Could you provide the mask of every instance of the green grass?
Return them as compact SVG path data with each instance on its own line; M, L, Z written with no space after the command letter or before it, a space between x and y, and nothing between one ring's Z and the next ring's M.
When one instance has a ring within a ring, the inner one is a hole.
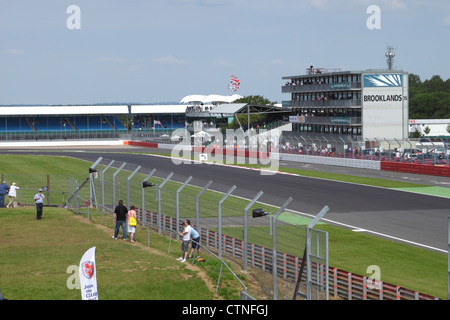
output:
M447 259L445 255L398 243L372 236L320 223L317 228L329 232L330 242L330 266L362 275L370 276L367 272L367 266L376 265L381 268L381 281L383 281L446 299L447 294L447 272L446 267ZM66 175L75 175L79 172L85 172L91 163L68 158L25 156L8 156L2 155L0 160L4 163L3 170L10 183L10 172L14 172L20 186L34 179L34 175L44 175L50 172L52 184L65 187ZM387 188L423 188L429 191L429 187L415 184L333 174L300 170L292 170L293 173L319 178L374 185ZM298 226L279 226L278 250L284 252L300 256L301 252L298 247L297 243L303 243L298 234L302 224L306 224L310 220L306 219ZM201 198L201 217L217 216L217 202L222 198L223 194L207 191ZM173 182L168 182L164 188L163 198L166 202L161 213L175 216L175 191L181 185ZM268 227L255 227L249 229L249 242L268 247L272 247L272 239L269 233ZM181 216L192 217L195 196L201 189L188 186L183 191ZM249 202L232 196L224 202L223 212L224 216L242 216L242 210ZM146 208L156 211L157 207L153 189L146 191ZM242 228L224 228L222 233L242 239ZM131 193L132 199L132 204L140 204L140 187ZM276 208L256 203L251 209L263 207L264 211L275 212ZM125 179L131 172L121 172L118 176L119 181ZM137 175L132 181L138 185L142 180L142 176ZM151 182L160 183L162 179L150 178ZM285 221L292 221L292 216L285 215ZM119 197L125 198L123 192ZM285 212L279 217L284 218ZM70 167L65 165L70 161ZM86 177L81 176L80 181ZM96 219L100 217L91 215ZM24 180L19 181L22 176ZM115 171L111 170L110 175ZM142 241L146 243L146 238Z
M295 174L306 177L330 180L344 182L373 186L377 187L394 189L425 194L433 195L450 198L450 188L432 186L414 183L381 179L333 173L324 172L300 169L290 168L281 166L277 171ZM242 164L237 163L231 164L236 166L261 169L261 170L268 169L273 170L268 165L254 164ZM154 151L148 153L164 156L171 157L171 154ZM193 152L190 159L195 160Z
M143 246L111 238L112 230L93 222L89 222L83 217L74 215L72 212L57 208L44 208L43 220L35 221L35 208L2 209L0 213L0 250L1 254L0 265L0 289L5 298L12 300L81 300L80 290L68 288L67 281L75 275L67 272L69 266L78 265L84 252L91 247L96 246L97 280L100 300L206 300L217 299L214 290L207 286L199 274L200 268L178 262L175 258L179 256L179 243L171 244L176 247L169 256L167 252L168 238L151 234L151 248L159 250L157 254ZM226 299L236 299L239 288L235 285L236 281L229 277L221 283L222 289L232 287L228 292L218 291ZM211 261L202 265L215 284L219 269ZM137 230L139 243L146 242L147 231Z
M447 256L442 254L397 242L377 238L377 237L323 224L316 227L317 229L329 232L329 244L330 266L362 275L370 276L367 270L370 265L375 265L380 268L382 281L442 298L447 300Z

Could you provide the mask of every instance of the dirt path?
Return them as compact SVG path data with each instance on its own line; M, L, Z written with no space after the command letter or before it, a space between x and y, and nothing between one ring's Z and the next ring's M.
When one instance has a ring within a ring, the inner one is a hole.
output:
M190 263L184 263L183 265L188 269L195 272L199 278L203 281L211 293L213 293L215 299L220 300L221 298L216 293L216 286L210 278L209 278L204 270ZM89 222L86 218L82 217L83 216L74 215L74 218L83 223L93 225L97 228L104 231L106 233L112 234L113 230L110 228L104 225ZM131 246L137 246L150 253L154 255L165 256L167 257L167 254L159 251L155 249L138 242L133 243L127 242Z

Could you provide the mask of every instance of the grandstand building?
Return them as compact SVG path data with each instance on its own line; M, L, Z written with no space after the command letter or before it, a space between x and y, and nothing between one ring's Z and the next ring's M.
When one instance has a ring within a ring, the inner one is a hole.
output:
M228 96L212 95L190 95L183 98L179 104L131 105L70 105L0 106L0 141L35 140L50 140L116 139L127 139L135 137L145 137L145 133L152 133L156 136L170 132L176 129L184 128L188 125L186 115L187 113L194 116L187 118L192 122L196 120L210 121L209 117L204 116L203 111L208 111L223 103L227 104L241 97L237 95Z
M0 140L4 141L15 140L26 140L81 139L119 139L128 138L129 133L136 131L150 130L154 131L167 130L185 127L185 114L187 106L183 105L78 105L74 106L56 105L54 106L0 106Z
M303 75L281 77L285 83L282 87L282 93L289 93L290 99L282 103L283 107L291 108L292 112L290 121L293 125L293 131L300 132L304 135L328 135L335 136L340 135L356 140L368 140L388 138L393 139L408 139L408 73L401 71L372 70L360 71L342 71L338 69L331 70L310 66Z

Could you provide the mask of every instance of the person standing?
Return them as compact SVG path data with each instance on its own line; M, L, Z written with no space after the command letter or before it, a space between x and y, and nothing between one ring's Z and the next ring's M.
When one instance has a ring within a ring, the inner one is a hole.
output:
M128 231L130 234L130 242L133 243L135 242L134 237L136 230L136 225L130 225L130 221L132 217L133 218L137 219L136 211L135 210L135 206L131 206L130 209L127 214L128 218Z
M13 206L14 201L17 195L16 190L19 189L15 182L13 182L9 190L8 197L9 195L9 202L7 206L7 208L12 208Z
M191 245L191 252L188 258L191 258L193 255L196 248L197 251L197 257L195 258L200 258L200 236L198 232L192 227L191 228L191 236L192 240ZM189 225L190 225L190 220L186 220Z
M116 240L119 232L119 228L121 227L123 232L123 240L127 240L127 236L126 223L128 210L127 210L126 206L123 205L123 201L119 199L119 203L118 205L115 209L113 216L113 221L115 225L115 230L113 238Z
M10 187L6 184L6 180L5 182L4 180L2 184L0 184L0 207L4 207L4 203L5 197L7 194Z
M43 194L43 190L41 189L39 189L37 194L34 197L34 198L36 205L36 209L37 213L36 220L41 220L43 212L43 204L45 197Z
M191 235L191 228L189 224L185 221L184 221L182 227L183 225L184 230L182 232L178 232L179 235L183 237L182 245L181 250L182 250L182 254L180 258L176 259L179 261L184 262L182 263L186 262L187 255L188 251L189 243Z

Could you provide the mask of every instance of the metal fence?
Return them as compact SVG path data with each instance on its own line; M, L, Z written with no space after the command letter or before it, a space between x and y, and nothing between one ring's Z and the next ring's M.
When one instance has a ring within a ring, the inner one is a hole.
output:
M264 289L272 299L292 299L299 277L302 284L299 290L311 299L327 299L328 295L348 299L436 299L434 297L386 283L381 283L384 291L380 296L378 287L368 289L363 283L369 278L342 271L328 266L328 234L311 228L308 232L308 222L296 213L285 209L292 198L288 199L278 207L265 205L258 202L262 192L255 195L253 199L247 200L234 196L237 188L233 185L225 194L211 190L212 180L202 187L189 186L190 177L183 181L172 181L173 174L160 174L155 168L149 172L142 172L141 166L99 158L95 165L96 173L89 174L89 179L79 182L75 188L80 196L78 202L71 202L78 207L75 211L84 212L88 209L88 214L109 214L119 199L123 199L127 206L133 205L138 208L138 222L149 229L148 242L150 245L150 227L159 233L168 232L179 238L174 232L178 230L182 220L189 218L201 236L201 245L213 251L221 260L224 254L241 262L244 270L251 266L267 272L272 275L272 284ZM309 249L305 271L300 274L305 249ZM347 275L347 283L342 283L342 274Z
M360 137L352 137L348 135L344 135L324 133L308 133L292 131L283 131L278 141L271 141L272 148L271 152L277 152L281 154L290 154L308 156L331 158L363 160L378 161L384 161L438 165L450 165L450 147L445 139L439 139L435 141L423 139L415 139L375 138L362 140ZM167 145L180 143L180 136L171 133L174 131L158 132L146 131L144 132L133 132L130 138L134 141L143 141L153 143L167 144ZM267 151L267 143L261 135L260 138L260 150ZM210 142L207 136L201 138L201 142L196 142L200 145L207 146ZM250 150L249 146L243 145L237 145L238 148L244 150ZM222 146L232 148L237 146ZM224 135L222 141L225 141L226 137ZM217 132L213 134L216 136Z
M290 132L284 131L280 141L279 152L286 154L294 154L312 156L378 161L388 161L408 163L415 163L439 165L449 165L449 146L445 140L439 141L425 141L422 139L391 139L387 138L379 139L375 138L362 140L355 140L346 135L314 134L304 134L297 132Z
M111 214L118 200L122 199L127 206L134 205L138 210L138 220L140 225L148 228L148 245L150 245L150 227L160 233L167 232L176 239L181 220L189 219L200 234L202 247L215 252L220 259L225 255L241 262L244 270L253 267L268 272L268 277L272 276L272 283L264 288L267 295L274 299L292 299L293 292L301 291L313 299L327 299L328 293L335 298L354 299L435 299L437 298L387 283L380 282L379 286L368 288L366 284L368 278L331 267L327 263L327 234L307 227L309 222L294 212L284 209L292 199L288 199L278 207L258 203L258 199L263 195L261 191L250 200L245 200L235 196L237 187L233 186L225 194L211 190L214 181L210 181L202 187L189 186L190 178L183 181L174 181L171 174L160 174L155 168L149 172L143 172L140 166L100 158L91 166L97 171L75 177L55 177L43 175L20 177L16 175L2 174L2 178L12 181L14 179L22 183L27 179L33 179L33 188L21 188L19 199L25 200L24 203L33 204L32 198L37 189L50 185L55 187L47 190L47 205L64 206L79 214L100 215L103 222L103 215ZM300 273L302 264L306 265L305 271ZM244 296L255 296L245 290ZM305 248L308 259L304 261ZM301 284L300 289L296 287L300 279ZM310 240L309 245L307 239L318 239L318 241Z
M250 201L232 195L238 187L232 186L225 194L209 189L214 181L209 181L204 187L196 187L189 185L192 176L183 181L172 181L173 173L158 175L156 169L143 173L140 166L100 158L91 167L92 171L87 178L77 179L67 177L68 200L66 206L77 213L98 214L102 215L111 213L119 199L123 200L127 207L134 205L138 210L138 220L142 226L150 226L160 233L168 231L173 232L179 229L181 221L189 219L201 235L201 245L215 251L219 258L227 254L242 261L244 270L250 266L257 266L262 260L262 269L272 273L273 280L272 297L278 300L278 295L283 299L291 299L296 271L290 266L292 270L286 271L285 251L298 255L305 246L304 225L297 223L298 215L284 209L292 198L279 208L261 204L256 201L262 195L261 191ZM286 280L291 287L287 292L279 292L276 287L279 279ZM254 211L262 214L255 215ZM174 234L178 241L178 234ZM273 222L276 214L277 220Z

